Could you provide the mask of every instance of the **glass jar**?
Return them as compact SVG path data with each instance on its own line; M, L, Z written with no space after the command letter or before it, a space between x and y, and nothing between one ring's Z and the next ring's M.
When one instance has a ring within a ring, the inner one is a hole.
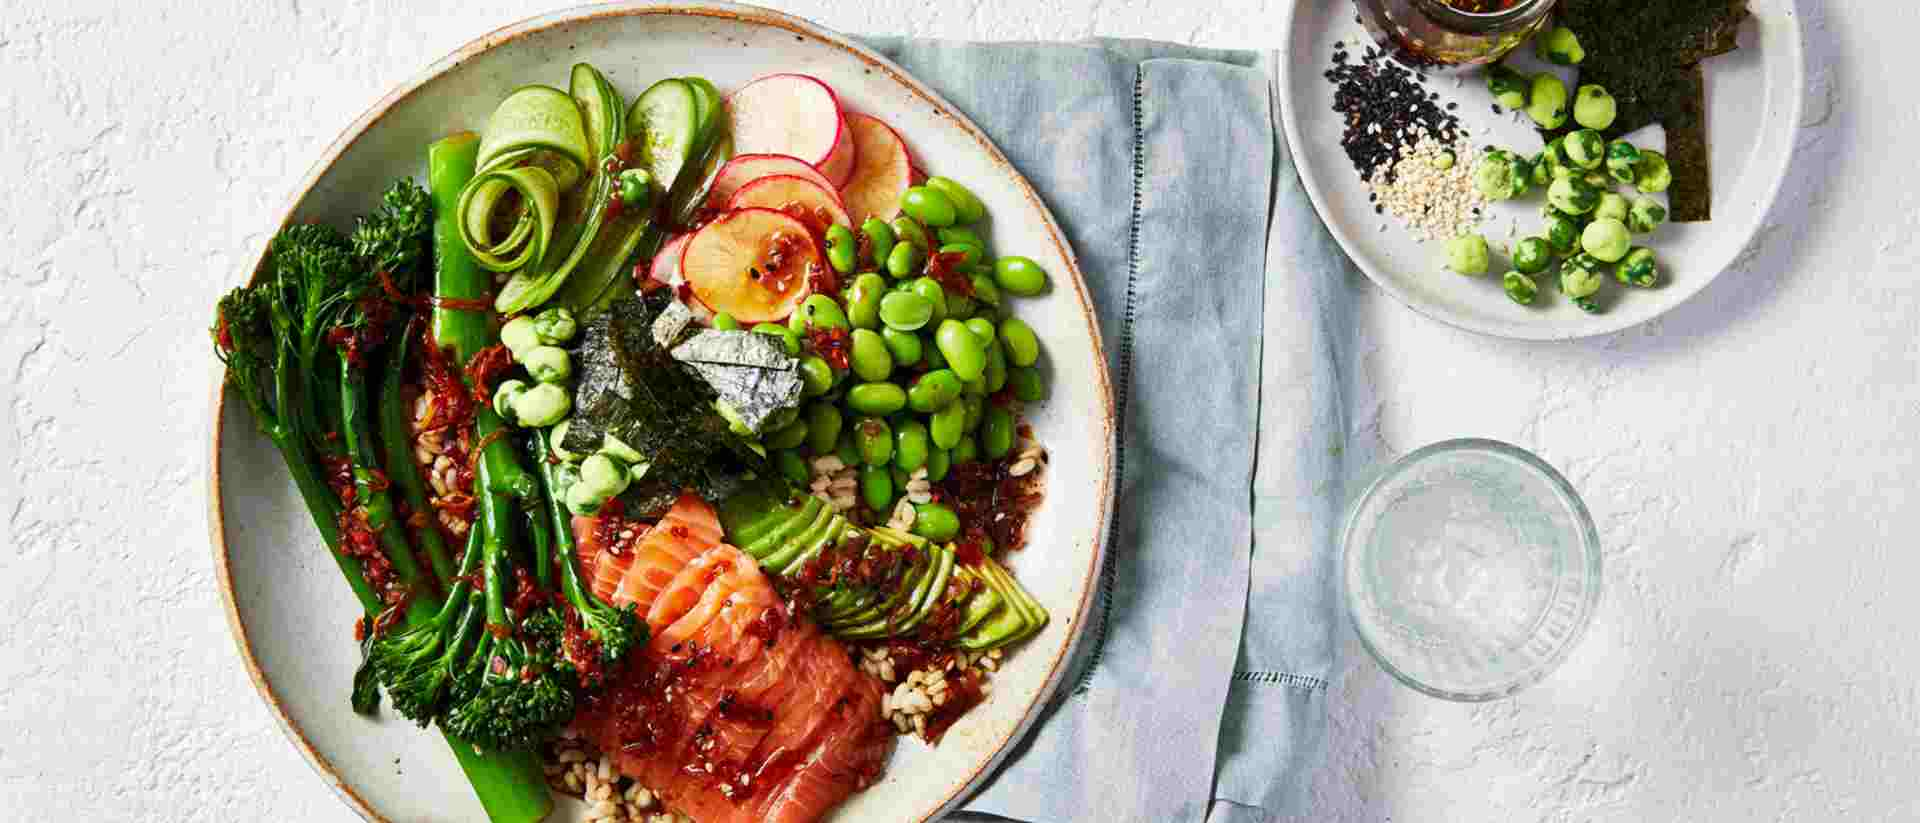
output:
M1363 24L1380 47L1403 63L1418 68L1470 66L1494 62L1546 25L1556 0L1354 0Z

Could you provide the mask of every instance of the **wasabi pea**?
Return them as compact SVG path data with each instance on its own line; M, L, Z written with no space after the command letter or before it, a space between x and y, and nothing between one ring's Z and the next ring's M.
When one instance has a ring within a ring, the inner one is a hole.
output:
M645 462L645 457L637 450L619 438L610 433L603 434L601 447L599 451L630 465Z
M1550 248L1557 254L1568 254L1575 251L1578 243L1580 228L1574 220L1567 216L1559 214L1555 214L1547 216L1543 234Z
M1557 26L1535 38L1535 48L1536 56L1547 62L1559 65L1578 65L1584 60L1585 52L1576 34L1569 28L1562 26Z
M1632 144L1624 140L1616 140L1608 145L1605 162L1608 174L1616 181L1625 184L1633 184L1637 176L1636 170L1642 159L1642 153Z
M1630 210L1629 203L1625 197L1613 192L1603 192L1592 215L1596 219L1608 218L1624 222L1628 219Z
M1526 77L1502 64L1496 63L1487 68L1487 87L1497 104L1508 109L1523 109L1528 105L1529 91L1529 81Z
M1643 247L1634 247L1615 267L1615 278L1622 283L1644 288L1654 287L1658 282L1658 272L1653 251Z
M1503 289L1510 299L1521 305L1530 305L1536 298L1538 287L1534 280L1525 274L1515 271L1510 271L1503 275L1502 281Z
M1523 238L1515 247L1512 256L1513 267L1522 274L1536 274L1545 270L1551 261L1553 253L1549 240L1536 236Z
M1641 160L1635 168L1634 186L1641 192L1648 194L1663 192L1669 187L1672 181L1671 170L1663 153L1652 150L1641 150Z
M1638 233L1648 233L1654 231L1667 220L1668 214L1667 209L1656 199L1641 195L1633 200L1625 223L1631 232Z
M1541 128L1556 129L1564 125L1568 116L1566 87L1558 77L1549 72L1539 72L1530 79L1530 98L1526 108L1527 115Z
M1446 242L1445 249L1447 267L1457 273L1465 275L1478 275L1486 273L1488 269L1488 245L1484 237L1478 234L1458 236Z
M527 427L544 427L554 425L565 419L571 410L571 396L564 387L550 383L541 383L512 398L512 410L519 425Z
M1599 169L1606 159L1606 141L1599 132L1589 129L1582 129L1566 135L1563 144L1568 159L1575 168L1587 171Z
M1595 220L1584 229L1581 242L1582 250L1600 261L1610 263L1619 261L1627 254L1631 247L1631 239L1629 231L1622 221L1610 217Z
M568 463L576 463L582 459L583 455L568 451L563 445L570 427L571 420L563 421L552 429L548 438L553 456Z
M508 379L500 383L496 388L493 396L492 405L495 413L511 424L518 421L513 407L518 398L528 390L527 384L523 381L516 379Z
M1475 169L1475 184L1478 191L1489 200L1505 200L1524 194L1531 185L1531 173L1525 160L1507 150L1496 150L1483 155Z
M561 383L569 379L572 375L570 358L566 350L553 345L542 345L529 350L522 359L523 364L531 376L540 383Z
M1450 151L1443 151L1432 157L1429 162L1432 167L1439 170L1450 170L1456 163L1456 157L1454 153Z
M504 325L500 332L500 342L508 348L516 361L527 351L542 344L533 317L522 315L513 318Z
M1610 126L1617 117L1617 104L1613 97L1604 87L1594 84L1588 84L1578 87L1573 108L1573 116L1576 122L1585 128L1603 130Z
M564 307L556 306L541 311L533 320L533 328L540 342L546 345L557 346L570 342L577 332L577 322L571 311Z
M1580 263L1574 262L1581 256L1577 256L1561 266L1559 278L1561 290L1569 297L1574 299L1587 298L1598 292L1605 279L1596 268L1590 268Z
M1569 215L1580 215L1593 211L1598 205L1601 191L1582 178L1576 177L1568 177L1555 180L1549 187L1547 195L1549 204L1556 210Z

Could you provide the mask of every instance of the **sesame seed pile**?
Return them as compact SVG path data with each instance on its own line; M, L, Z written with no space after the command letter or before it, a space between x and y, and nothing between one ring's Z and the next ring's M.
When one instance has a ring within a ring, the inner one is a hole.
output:
M1357 61L1349 62L1350 54L1344 42L1335 46L1331 66L1322 76L1335 87L1333 110L1344 115L1345 123L1341 144L1356 172L1363 179L1371 179L1378 170L1386 167L1391 177L1395 159L1421 137L1430 136L1444 143L1454 143L1465 134L1456 115L1450 113L1458 103L1441 104L1439 93L1426 88L1426 76L1400 66L1374 46L1368 46Z
M1473 181L1475 149L1467 139L1459 137L1448 143L1416 128L1411 146L1392 163L1375 169L1366 182L1376 213L1387 212L1399 220L1412 236L1422 241L1451 238L1474 232L1481 222L1485 201Z

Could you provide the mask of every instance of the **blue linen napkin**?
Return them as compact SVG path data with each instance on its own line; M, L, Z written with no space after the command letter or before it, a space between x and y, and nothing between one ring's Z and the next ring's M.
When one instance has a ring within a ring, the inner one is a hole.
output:
M1119 409L1118 497L1107 562L1087 636L1061 694L1001 768L955 817L984 814L1024 821L1263 820L1290 812L1320 756L1325 678L1332 667L1331 529L1338 503L1338 408L1330 322L1345 260L1321 228L1285 157L1272 92L1274 55L1135 41L988 44L876 38L867 43L941 92L985 130L1039 191L1069 237L1096 303Z

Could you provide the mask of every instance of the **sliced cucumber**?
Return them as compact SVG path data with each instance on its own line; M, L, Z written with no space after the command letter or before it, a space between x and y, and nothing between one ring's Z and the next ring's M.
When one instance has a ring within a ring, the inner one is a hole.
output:
M482 171L498 167L509 155L517 157L526 149L537 149L553 154L558 163L539 163L553 171L560 190L567 190L584 177L593 161L580 108L569 94L546 85L528 85L515 90L495 108L482 132L477 168Z
M621 99L610 82L598 70L586 63L577 63L571 70L569 92L580 109L589 147L589 156L596 163L614 151L624 138L625 121Z
M641 139L639 163L650 172L659 184L671 191L683 168L687 167L699 146L700 130L700 105L693 87L684 81L670 78L655 83L637 98L627 114L628 133Z
M587 256L602 227L614 183L614 177L601 170L594 174L583 199L576 204L576 209L559 241L549 247L549 261L544 261L531 274L524 270L514 275L498 294L495 301L495 309L503 314L521 313L543 304L562 287L577 267ZM560 256L557 261L550 260L555 255Z

